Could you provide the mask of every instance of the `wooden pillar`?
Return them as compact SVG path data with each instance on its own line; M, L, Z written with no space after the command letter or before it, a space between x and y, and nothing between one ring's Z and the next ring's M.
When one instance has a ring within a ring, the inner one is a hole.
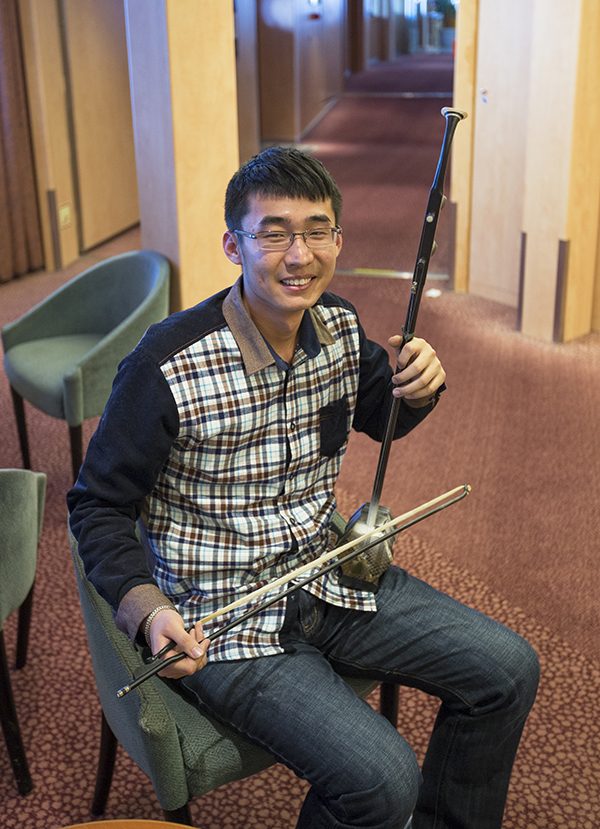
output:
M586 334L592 330L600 330L600 264L598 260L600 241L600 146L597 139L600 134L600 98L598 94L598 79L600 75L600 4L595 0L583 0L581 9L576 86L573 120L573 134L570 164L570 180L567 219L567 236L569 240L569 255L564 300L562 339L567 340Z
M454 283L454 290L462 293L468 291L469 281L469 257L471 226L471 196L473 148L475 120L475 107L478 19L478 0L461 0L457 17L456 50L454 76L453 102L455 107L468 113L468 119L459 126L454 138L452 152L451 201L456 204Z
M226 184L239 165L233 4L210 0L126 0L126 16L134 130L143 245L166 253L175 267L170 301L173 311L192 305L232 283L237 272L222 253L221 238L224 229L223 206Z
M461 0L458 18L454 102L457 107L470 110L471 123L460 126L455 139L452 173L452 199L457 202L455 287L518 307L518 326L525 334L548 341L566 341L600 328L600 146L596 140L600 127L600 100L595 85L600 72L600 4L595 0L551 0L523 5L516 0L499 5L493 0Z
M572 246L568 236L568 215L575 103L577 78L577 55L581 24L581 0L567 4L560 0L548 0L534 5L530 63L529 99L524 186L523 226L526 242L524 261L521 319L523 332L540 339L551 341L563 339L564 317L564 299L568 276L568 261Z

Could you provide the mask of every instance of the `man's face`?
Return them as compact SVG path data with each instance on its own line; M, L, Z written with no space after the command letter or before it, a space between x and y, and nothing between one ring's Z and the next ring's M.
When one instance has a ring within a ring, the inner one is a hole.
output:
M314 305L331 282L342 243L341 235L336 233L336 241L327 247L312 249L307 246L302 237L296 237L288 251L264 251L259 249L257 241L226 231L223 241L225 253L231 261L243 267L244 297L251 314L255 319L292 320L298 317L299 313ZM249 208L241 223L241 230L254 233L269 231L297 232L335 226L334 214L330 200L314 202L307 199L263 197L254 195L249 200Z

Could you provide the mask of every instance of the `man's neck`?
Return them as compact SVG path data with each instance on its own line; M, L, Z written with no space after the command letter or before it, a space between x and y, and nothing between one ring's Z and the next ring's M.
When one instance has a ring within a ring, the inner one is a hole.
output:
M303 309L292 314L276 318L260 314L244 300L244 304L252 320L260 332L277 354L287 363L291 363L296 347L298 334L304 313Z

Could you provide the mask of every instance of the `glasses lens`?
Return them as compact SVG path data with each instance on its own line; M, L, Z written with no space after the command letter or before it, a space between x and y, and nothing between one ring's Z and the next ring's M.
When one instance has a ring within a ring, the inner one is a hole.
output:
M257 234L257 242L259 247L263 250L286 250L290 245L290 236L288 233L280 232L265 232Z
M334 239L335 231L333 228L323 228L321 229L315 229L305 234L306 244L311 248L316 248L325 247L331 245Z

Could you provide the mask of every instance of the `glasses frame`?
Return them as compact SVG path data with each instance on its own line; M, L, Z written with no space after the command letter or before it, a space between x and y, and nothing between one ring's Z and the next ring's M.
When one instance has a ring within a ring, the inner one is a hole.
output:
M312 246L307 239L310 234L317 230L323 230L323 228L312 228L314 229L298 232L290 232L287 247L266 248L261 245L261 241L269 231L254 233L238 229L231 231L234 233L257 241L260 250L274 252L285 252L291 248L295 241L296 237L302 237L303 241L307 248L314 250L325 248L336 244L337 237L342 234L342 228L338 225L325 228L331 232L331 241L322 245Z

